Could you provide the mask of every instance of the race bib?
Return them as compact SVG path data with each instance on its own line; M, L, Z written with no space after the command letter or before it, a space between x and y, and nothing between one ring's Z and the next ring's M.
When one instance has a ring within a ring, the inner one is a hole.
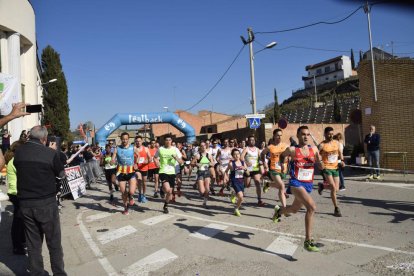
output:
M313 179L313 175L314 169L307 169L299 168L298 175L298 180L301 181L311 181Z
M201 164L200 169L202 171L206 171L208 169L208 165L204 165L206 164L202 165Z
M282 168L280 162L276 162L275 165L275 169L277 170L281 170Z
M188 165L190 164L190 161L185 161L185 164Z
M332 154L328 155L328 162L331 163L336 163L338 160L338 155L336 154Z
M145 158L144 157L140 157L138 161L139 165L140 164L144 163Z
M242 178L243 178L244 172L243 170L236 170L235 173L235 178L239 179Z

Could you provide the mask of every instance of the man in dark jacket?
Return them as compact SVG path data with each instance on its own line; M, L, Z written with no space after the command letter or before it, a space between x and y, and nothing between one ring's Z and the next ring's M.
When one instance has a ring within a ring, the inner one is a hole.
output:
M45 236L49 252L53 275L66 275L64 270L63 251L61 244L61 233L58 207L56 203L56 194L57 190L56 181L56 177L64 177L64 167L59 158L58 153L54 150L45 146L48 133L46 128L42 126L36 126L31 129L29 140L15 151L14 164L16 168L18 192L17 195L20 205L25 227L26 241L28 249L29 265L30 275L41 275L45 274L42 255L42 247L43 239Z
M378 169L372 169L370 176L367 178L372 179L379 179L380 177L379 165L380 151L380 135L376 133L375 132L375 126L371 125L370 128L370 133L366 135L364 142L367 146L368 159L368 163L369 167L374 167Z

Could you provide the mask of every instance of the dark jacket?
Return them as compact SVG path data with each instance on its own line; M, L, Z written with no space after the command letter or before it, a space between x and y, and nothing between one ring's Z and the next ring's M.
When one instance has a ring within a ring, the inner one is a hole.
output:
M31 139L30 140L16 149L14 160L14 164L16 168L17 182L18 191L17 196L19 200L40 200L55 197L57 192L56 177L62 177L64 174L64 167L60 160L58 152L45 146L38 140Z
M374 133L374 134L370 136L370 134L366 135L364 142L367 144L367 150L370 151L375 151L380 149L380 135L376 133Z

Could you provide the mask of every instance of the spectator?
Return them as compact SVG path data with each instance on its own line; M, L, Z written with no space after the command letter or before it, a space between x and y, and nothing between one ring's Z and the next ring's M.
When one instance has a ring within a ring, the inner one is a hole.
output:
M64 167L60 160L58 153L54 150L45 146L47 140L48 132L46 128L42 126L36 126L31 129L31 135L29 141L18 148L15 153L14 162L17 174L17 185L18 189L17 194L25 227L26 240L28 251L29 270L32 275L42 275L46 274L43 264L42 251L42 246L43 240L45 237L49 251L51 266L54 275L67 275L64 270L63 251L61 243L61 236L60 221L58 207L56 203L56 195L57 191L56 178L60 177L64 177Z
M370 133L366 135L364 142L367 146L368 159L368 163L369 167L372 167L371 173L368 178L369 179L380 179L379 163L380 153L380 135L375 132L376 129L374 125L370 125Z
M344 178L343 174L344 168L341 166L338 167L339 173L340 183L339 190L341 191L345 191L346 189L344 183ZM337 133L333 138L333 139L338 141L340 146L340 151L342 154L343 157L344 143L343 137L341 133Z
M5 130L3 135L2 138L2 151L4 155L6 152L10 147L10 140L11 136L8 131L9 130Z
M23 130L20 135L20 138L19 139L23 141L26 141L27 139L27 137L26 130Z

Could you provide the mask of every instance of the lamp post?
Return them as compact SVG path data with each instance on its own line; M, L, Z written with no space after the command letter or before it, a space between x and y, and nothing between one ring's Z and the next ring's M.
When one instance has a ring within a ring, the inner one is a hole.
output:
M162 108L165 109L165 112L168 112L168 108L169 107L165 106ZM168 134L170 134L170 131L169 124L167 124Z
M256 102L255 83L254 62L254 54L256 54L264 50L269 49L277 45L277 43L276 42L272 42L267 45L262 49L258 51L255 53L253 52L253 48L254 34L252 30L253 29L249 27L247 30L248 32L248 40L247 40L243 38L245 37L241 36L242 41L245 45L249 43L249 51L250 67L251 87L251 94L252 100L251 98L252 112L253 114L257 114Z
M372 76L374 96L374 101L377 102L377 90L376 86L375 69L374 61L375 57L373 50L372 41L371 27L370 16L371 7L369 3L368 4L368 0L364 6L364 11L367 15L368 27L369 38L370 50L371 58Z

